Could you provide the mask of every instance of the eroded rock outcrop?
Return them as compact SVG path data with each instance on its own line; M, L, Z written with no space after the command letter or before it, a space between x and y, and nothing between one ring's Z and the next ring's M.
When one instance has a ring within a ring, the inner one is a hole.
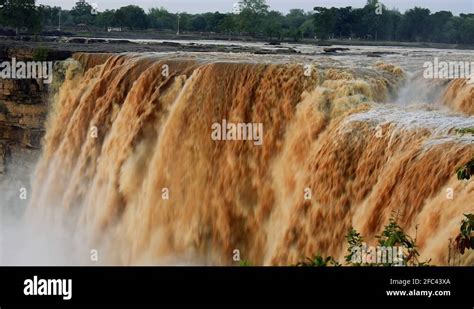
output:
M42 136L44 135L44 124L47 116L50 93L55 87L46 83L41 79L16 79L2 78L0 75L0 175L4 174L8 171L7 166L9 155L14 148L15 153L24 149L28 149L33 151L40 148ZM51 61L55 62L65 59L70 56L70 53L58 51L43 50L27 48L22 49L16 48L2 48L0 51L0 62L11 62L14 57L16 61Z

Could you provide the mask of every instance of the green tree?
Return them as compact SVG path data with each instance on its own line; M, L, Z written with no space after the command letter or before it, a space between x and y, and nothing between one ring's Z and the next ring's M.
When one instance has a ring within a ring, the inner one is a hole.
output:
M240 31L255 36L258 34L258 30L262 27L264 17L268 14L268 10L269 6L267 5L265 0L242 0L242 9L238 17L238 24Z
M429 36L428 34L431 30L430 19L430 10L418 7L416 7L407 11L404 15L402 20L401 29L400 28L402 39L410 41L416 41L418 42L427 40Z
M243 0L242 3L242 8L250 10L252 13L262 16L260 15L265 15L268 11L269 7L265 0Z
M215 12L213 13L205 13L200 15L198 15L203 17L205 21L205 27L202 31L215 32L219 32L220 30L219 26L221 22L227 15L219 12Z
M304 11L300 9L291 9L289 13L285 16L282 22L284 25L286 29L285 30L285 36L291 38L295 41L297 41L303 37L303 32L301 28L302 24L306 21L306 17Z
M449 24L453 16L452 12L444 11L440 11L430 15L429 20L430 25L431 29L429 37L430 41L441 42L446 42L450 39L446 37L446 32L449 28Z
M120 26L127 27L131 29L146 29L148 25L148 20L146 15L143 9L135 5L130 5L119 8L115 13L116 19Z
M70 12L71 15L73 19L73 21L76 25L80 24L84 24L89 25L93 23L94 15L92 14L93 10L93 7L88 3L84 0L79 0L75 5Z
M73 26L75 25L73 17L70 10L61 10L61 25L68 26Z
M179 18L180 22L179 23L181 32L182 31L191 31L192 29L192 23L193 15L190 14L185 12L181 12L183 13L179 13ZM177 22L177 18L178 18L176 14L176 24Z
M207 21L205 17L201 15L195 15L191 20L191 30L194 31L199 31L201 32L206 30L207 28Z
M459 42L465 44L474 43L474 18L473 14L466 15L462 14L464 15L459 18L458 30L457 33Z
M314 38L315 34L315 28L314 23L311 16L311 18L307 19L300 27L303 37L308 38Z
M227 14L220 22L218 26L219 32L221 32L229 35L230 38L230 36L238 31L238 27L235 15L233 14Z
M35 5L35 0L1 0L0 3L1 6L0 13L1 20L4 25L14 28L18 35L21 28L25 27L31 30L39 30L41 23L41 19Z
M148 18L150 25L152 28L156 28L162 30L176 30L177 28L177 17L176 15L169 12L165 9L165 8L162 7L158 8L151 8L148 13Z
M335 16L336 20L336 24L334 28L334 31L340 38L345 37L352 37L354 24L356 23L353 12L352 7L344 7L346 8L341 8L336 12Z
M60 7L52 7L48 5L38 5L37 10L41 23L42 26L57 26L59 22L59 13L61 9Z
M114 10L106 10L103 12L98 12L94 22L95 25L100 27L105 28L110 26L111 27L119 26L119 21L117 20L116 11Z
M317 38L321 40L325 40L334 34L335 29L336 25L336 16L338 9L333 7L329 9L322 7L315 7L314 10L315 12L314 17L315 31Z
M291 9L287 15L286 14L285 18L290 28L294 28L296 29L300 27L306 20L306 16L304 10L300 9Z
M390 10L386 13L387 17L385 23L386 28L384 33L384 37L381 39L390 40L400 40L400 30L402 18L402 16L399 11L394 10Z
M282 35L282 33L284 17L280 12L275 11L271 11L265 16L265 20L263 26L263 30L266 36L270 38L270 40L274 38L279 39Z
M369 0L362 10L363 12L363 16L361 21L363 29L367 29L365 35L370 35L373 39L377 40L380 38L384 39L387 32L389 32L387 26L390 26L387 24L388 14L387 15L388 9L382 4L377 0Z

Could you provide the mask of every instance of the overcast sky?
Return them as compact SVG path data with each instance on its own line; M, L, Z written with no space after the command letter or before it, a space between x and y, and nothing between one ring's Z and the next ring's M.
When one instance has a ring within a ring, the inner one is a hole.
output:
M231 12L236 0L86 0L90 3L96 3L100 12L106 9L115 9L125 5L133 4L138 5L146 10L152 7L158 7L162 6L173 12L186 12L190 13L211 12L217 11L224 12ZM455 14L464 13L474 13L474 0L384 0L382 1L388 8L396 8L403 12L408 9L417 6L428 8L432 11L449 10ZM267 2L273 10L284 12L288 12L290 8L299 8L310 12L315 6L336 7L343 7L348 6L357 7L361 7L366 4L367 0L267 0ZM64 9L70 9L77 0L37 0L37 3L54 6L60 6Z

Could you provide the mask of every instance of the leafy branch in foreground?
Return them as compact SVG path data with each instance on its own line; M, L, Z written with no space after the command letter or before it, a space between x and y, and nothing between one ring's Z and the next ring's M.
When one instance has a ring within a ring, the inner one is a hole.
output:
M336 261L332 256L324 257L320 255L315 255L311 258L306 258L306 260L302 262L297 263L296 266L303 267L317 267L336 266L341 266L341 264Z
M461 261L460 257L466 253L466 250L474 250L474 235L473 237L474 229L474 214L465 214L465 219L461 222L460 233L455 237L454 244L451 238L449 241L448 254L448 265L455 266L461 265Z
M246 260L242 260L241 262L240 260L239 266L246 267L252 266L251 262Z
M345 256L345 261L350 264L359 266L361 264L357 263L354 263L353 260L356 248L360 248L364 245L363 242L363 237L353 228L351 228L349 232L345 237L348 244L348 255Z
M469 180L473 175L474 177L474 158L471 160L466 164L460 167L456 170L458 180Z
M416 240L416 236L413 238L405 233L398 223L396 217L392 216L382 232L381 235L375 236L378 240L379 248L398 248L403 252L401 264L392 256L395 259L391 261L369 260L358 260L359 256L355 256L356 252L360 254L361 250L367 254L370 251L365 243L362 235L352 228L345 237L348 245L348 255L345 256L346 266L393 266L397 265L402 266L429 266L430 260L421 262L419 259L420 254L417 249ZM456 250L454 254L464 254L466 249L470 249L474 250L474 214L464 214L465 218L462 222L459 233L455 239L454 246ZM298 263L292 266L305 267L314 267L343 266L334 257L330 256L315 255L312 257L306 257L305 260ZM451 256L451 239L450 241L448 263L450 265L455 265L450 262L456 258ZM246 261L241 261L240 266L251 266L250 262Z
M474 156L469 162L462 166L457 168L456 172L457 174L457 178L460 180L469 180L473 175L474 177ZM462 135L467 134L472 134L474 137L474 128L463 128L459 129L455 129L455 132Z
M405 233L402 228L398 225L396 217L393 215L389 222L384 228L381 235L375 236L378 240L378 247L368 247L364 242L364 237L352 227L345 237L348 245L348 253L345 257L346 266L393 266L397 265L412 266L429 266L430 260L421 263L418 258L420 255L417 249L416 240L416 236L414 239ZM295 265L297 266L341 266L341 264L331 256L325 258L320 255L316 255L311 258L306 258L306 260Z
M464 254L466 249L474 249L474 235L473 237L474 229L474 214L465 214L464 216L466 217L462 222L460 229L460 232L455 239L455 244L456 248L462 256Z
M417 249L416 240L406 234L396 221L396 219L392 217L389 221L388 225L385 226L384 230L380 236L376 236L379 240L379 246L384 247L401 247L406 253L403 258L403 265L410 266L425 266L429 265L430 260L421 263L418 259L420 255ZM384 266L392 266L389 264L385 263Z

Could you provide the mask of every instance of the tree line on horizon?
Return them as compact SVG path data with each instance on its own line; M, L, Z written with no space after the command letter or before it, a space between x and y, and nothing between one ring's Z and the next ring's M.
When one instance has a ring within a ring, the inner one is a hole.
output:
M351 39L385 41L428 42L474 44L474 14L461 14L457 17L447 10L433 13L428 9L417 7L402 13L395 9L389 9L378 0L368 0L366 5L361 8L346 7L336 8L315 7L311 13L300 9L292 9L286 14L270 9L265 0L241 0L239 11L231 13L210 12L201 14L173 13L162 7L146 10L136 5L130 5L112 10L99 11L86 1L79 0L71 10L63 10L59 7L36 5L35 0L0 0L0 25L15 29L17 33L24 28L38 34L43 30L57 27L61 18L61 27L104 30L110 27L118 27L131 30L140 30L177 31L179 18L179 27L181 32L212 33L230 36L246 36L267 40L285 40L317 39L322 41L330 39Z

